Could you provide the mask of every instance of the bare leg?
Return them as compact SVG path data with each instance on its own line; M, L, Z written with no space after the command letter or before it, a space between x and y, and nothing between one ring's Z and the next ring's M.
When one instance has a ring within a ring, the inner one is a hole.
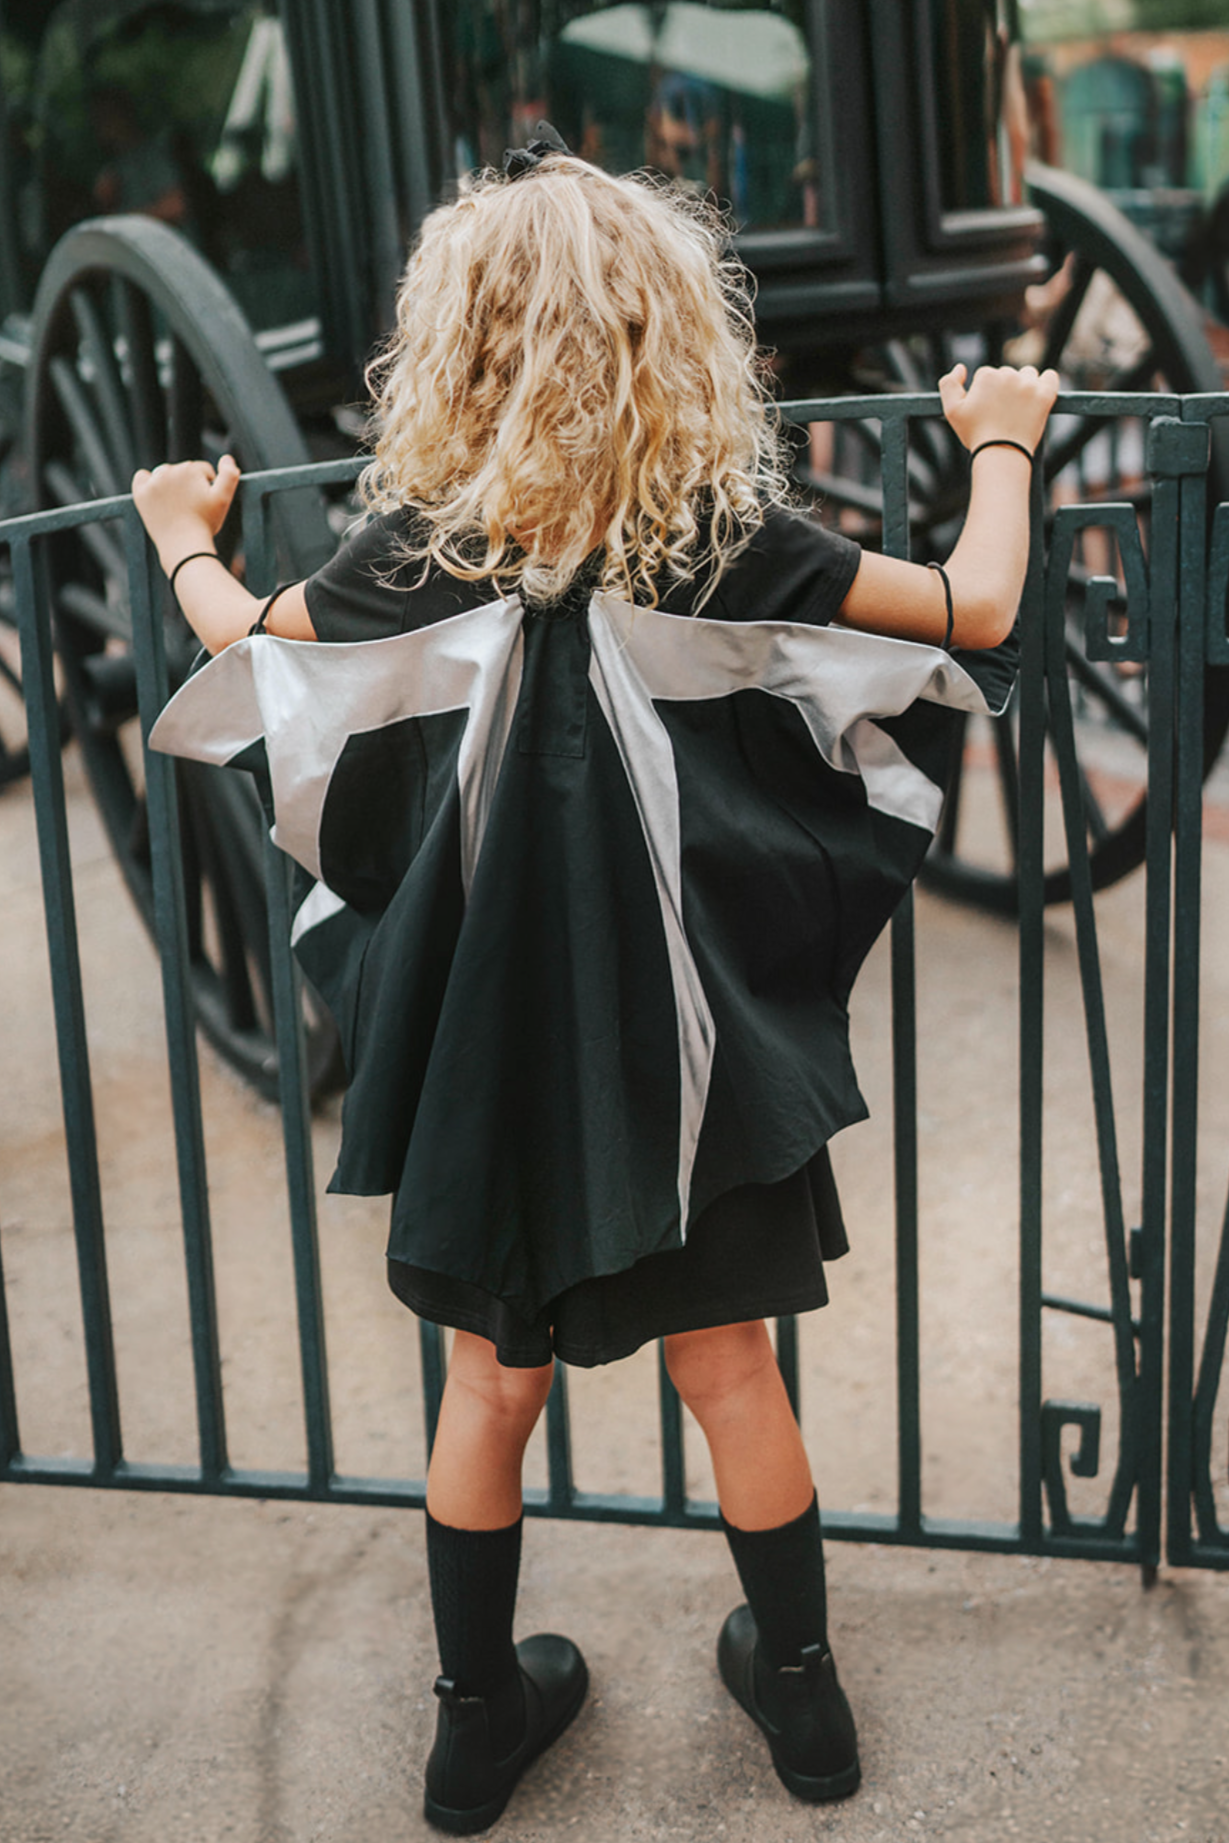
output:
M724 1327L678 1334L666 1339L666 1360L673 1382L703 1430L713 1462L721 1509L728 1522L745 1531L777 1528L803 1514L812 1502L814 1486L808 1457L782 1380L766 1325L761 1320Z
M498 1363L492 1343L465 1331L456 1331L428 1476L428 1511L437 1522L465 1530L495 1530L512 1525L521 1515L521 1473L525 1448L549 1393L553 1365L529 1369L506 1368Z

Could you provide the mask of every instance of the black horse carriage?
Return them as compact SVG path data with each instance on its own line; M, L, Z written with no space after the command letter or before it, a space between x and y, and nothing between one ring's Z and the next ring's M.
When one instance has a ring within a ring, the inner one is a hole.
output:
M362 362L386 327L407 244L433 200L549 117L578 152L619 170L649 164L730 201L785 397L927 390L955 357L1056 364L1070 389L1213 391L1221 382L1193 306L1160 256L1089 185L1026 163L1029 130L1013 0L247 0L0 0L0 510L9 513L123 492L135 466L232 449L247 470L353 453L362 436ZM259 1086L273 1090L260 814L238 778L178 765L198 1017L218 1047ZM50 559L65 710L126 880L146 916L152 899L124 562L101 525L66 540ZM874 422L813 426L798 469L823 511L868 544L883 536ZM1138 427L1060 423L1045 462L1054 493L1145 500ZM918 424L909 460L911 546L919 558L949 542L964 492L963 455L940 423ZM1147 732L1146 680L1084 658L1074 618L1069 659L1091 721L1111 725L1141 753ZM990 869L965 853L958 763L931 872L960 893L1010 912L1016 896L1010 855ZM1128 796L1111 809L1086 778L1087 819L1097 883L1118 878L1143 858L1143 785L1127 776ZM277 532L283 575L308 572L334 547L348 508L302 491L286 499ZM1210 676L1206 760L1214 759L1229 721L1226 675ZM21 772L21 739L0 707L0 775ZM993 745L1009 809L1014 795L1014 742L1006 723ZM167 598L171 670L186 672L193 648ZM329 1028L312 1028L316 1082L331 1076ZM15 657L0 628L0 673L15 683ZM1216 455L1213 490L1223 497L1229 456ZM1048 896L1067 894L1062 863L1049 872Z

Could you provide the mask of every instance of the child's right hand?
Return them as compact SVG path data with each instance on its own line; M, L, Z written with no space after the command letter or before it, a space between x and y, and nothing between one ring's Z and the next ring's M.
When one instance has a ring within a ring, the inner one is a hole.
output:
M959 363L939 381L938 387L945 417L965 447L971 450L983 442L1002 439L1018 442L1034 453L1059 389L1058 373L1050 368L1040 375L1034 367L978 367L969 388L965 389L966 367Z

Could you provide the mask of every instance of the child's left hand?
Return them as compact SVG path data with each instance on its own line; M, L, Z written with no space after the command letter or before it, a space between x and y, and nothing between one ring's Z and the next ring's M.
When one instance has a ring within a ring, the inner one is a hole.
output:
M182 556L211 545L226 518L240 478L240 469L231 454L222 456L217 469L205 460L163 464L151 471L142 469L133 476L132 489L135 506L167 569Z

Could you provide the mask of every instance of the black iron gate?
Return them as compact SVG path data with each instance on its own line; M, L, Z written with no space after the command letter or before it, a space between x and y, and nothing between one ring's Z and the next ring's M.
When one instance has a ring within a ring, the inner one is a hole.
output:
M915 903L907 900L893 922L890 953L895 1259L895 1509L825 1510L828 1533L850 1539L1132 1560L1150 1570L1164 1553L1171 1562L1229 1567L1229 1527L1217 1512L1216 1410L1229 1324L1229 1218L1209 1262L1201 1216L1210 1154L1198 1131L1204 705L1228 665L1229 505L1207 506L1211 427L1229 411L1224 398L1076 394L1059 399L1069 428L1136 418L1144 444L1139 492L1130 499L1049 498L1036 475L1033 556L1023 604L1024 659L1011 736L990 742L1005 790L1009 867L1018 887L1018 1107L1003 1131L1004 1156L1018 1157L1018 1347L1016 1516L995 1522L929 1515L924 1511ZM68 845L46 548L62 532L106 525L119 529L130 585L118 640L132 647L143 735L166 699L163 584L129 499L121 498L11 520L0 532L9 550L19 624L92 1428L90 1455L46 1458L22 1450L18 1406L39 1375L15 1362L0 1274L0 1480L421 1506L422 1479L340 1474L335 1464L311 1138L284 863L270 847L264 867L273 949L273 1000L285 1099L282 1121L307 1463L302 1471L277 1471L230 1462L173 763L147 753L144 767L192 1344L197 1460L184 1466L131 1461L124 1456L74 884ZM1084 762L1090 688L1134 734L1146 768L1142 1030L1136 1046L1141 1114L1137 1212L1128 1211L1089 845L1097 836L1096 772ZM1105 1278L1103 1298L1076 1298L1045 1284L1043 1227L1057 1233L1046 1199L1047 980L1053 932L1046 896L1054 831L1061 843L1089 1080ZM566 1372L560 1367L547 1411L547 1484L526 1498L532 1514L701 1527L716 1523L716 1505L688 1496L680 1404L658 1362L660 1489L653 1495L580 1490L573 1475ZM935 395L820 401L786 407L797 422L873 429L888 551L908 555L912 446L940 410ZM1104 1325L1114 1354L1110 1402L1050 1398L1043 1378L1043 1325L1075 1319ZM251 585L273 580L269 506L281 491L348 482L358 465L347 462L249 476L243 487L244 548ZM446 1364L440 1332L420 1326L425 1445L433 1434ZM799 1340L794 1320L779 1321L777 1350L791 1394L799 1399ZM1071 1480L1102 1480L1100 1510L1075 1509ZM939 843L958 854L952 817Z

